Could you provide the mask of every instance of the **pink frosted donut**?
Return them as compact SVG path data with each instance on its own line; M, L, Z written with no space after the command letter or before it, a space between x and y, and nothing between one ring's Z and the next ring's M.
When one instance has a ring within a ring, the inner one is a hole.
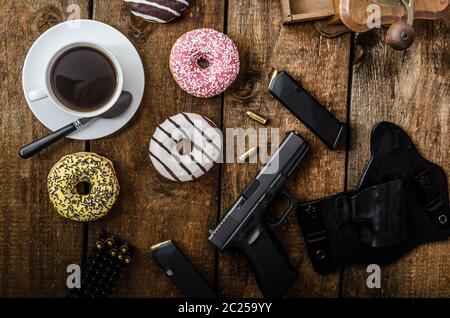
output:
M227 89L235 80L239 72L240 63L238 50L233 42L227 35L212 29L203 28L194 30L187 33L182 36L177 40L172 49L170 59L170 67L175 80L180 86L184 90L190 94L199 97L206 98L218 95Z

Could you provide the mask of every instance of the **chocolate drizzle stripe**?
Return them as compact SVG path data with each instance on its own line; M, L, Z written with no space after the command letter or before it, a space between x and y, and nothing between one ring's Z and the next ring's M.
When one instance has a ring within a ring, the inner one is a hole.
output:
M194 143L190 137L186 135L186 134L180 125L173 120L172 118L168 118L169 122L173 124L175 127L176 128L180 130L182 132L186 139L190 140L193 144Z
M195 129L206 139L208 143L211 143L213 141L203 132L205 131L200 130L194 123L186 113L181 113L181 114L194 128Z
M198 146L194 144L195 149L197 150L204 156L212 163L216 162L215 161L215 160L211 158L208 154L209 153L203 152L205 151Z
M220 151L220 150L214 142L213 144L213 140L211 140L205 133L204 135L204 131L201 131L194 123L189 117L186 113L181 113L184 117L194 128L195 129L202 135L209 144L213 145L213 146L216 150Z
M201 153L212 163L213 163L216 161L210 157L204 150L204 149L195 143L191 139L191 141L193 144L195 149L196 149ZM158 126L165 134L175 142L179 142L175 140L174 140L169 133L162 128L162 126ZM176 127L174 128L181 128L178 124L169 118L168 120ZM183 130L181 129L182 132L184 136L188 139L190 138L185 134ZM215 147L216 149L218 148L216 147Z
M188 136L186 134L183 129L181 129L182 127L173 120L171 119L173 118L168 118L169 122L182 132L186 139L190 140L194 146L196 146L200 149L202 148L198 146L197 146L193 140ZM175 140L171 137L175 142L179 142Z
M175 142L177 142L177 141L173 139L171 135L164 129L163 129L161 125L160 125L156 128L158 128L164 133L171 139Z
M199 151L201 153L212 163L214 163L214 160L197 145L194 142L193 144L195 149ZM192 154L191 156L191 160L198 165L200 169L205 173L207 172L207 169L202 166L193 156ZM172 141L177 142L177 141L173 139L167 131L162 128L162 126L158 126L158 128L172 140Z
M165 164L157 157L150 151L150 156L151 156L157 160L166 170L172 177L174 179L179 182L181 182L181 181L169 167Z
M154 16L143 14L135 11L131 11L134 16L140 17L144 19L153 21L161 23L166 23L169 22L158 18Z
M177 123L171 118L168 118L168 119L176 128L180 129L182 127ZM183 133L184 135L184 132Z
M174 157L175 161L178 162L178 163L183 170L194 179L195 179L195 177L191 171L185 166L178 156L175 156L171 153L167 147L158 140L156 138L152 137L151 139L155 142L162 148L171 156Z
M212 163L214 163L214 160L197 145L194 142L194 148L198 150L200 152ZM162 126L163 125L160 125L156 128L158 128L165 134L173 141L177 143L177 142L179 142L174 139L172 137ZM206 173L207 171L191 154L191 160L193 160L193 162L198 165L200 169ZM171 123L175 125L176 128L177 126L178 125L174 122ZM194 174L191 174L194 179L196 178ZM182 133L188 138L184 132ZM169 152L165 146L167 152Z
M199 162L198 163L192 154L190 156L192 161L195 162L198 167L205 173L207 173L207 169L202 166Z
M213 163L216 161L210 157L200 146L193 142L192 143L195 149L201 153L204 156L212 163ZM169 138L175 142L178 142L172 138L169 133L159 126L160 130L164 132ZM193 160L202 170L205 169L194 157L194 160ZM184 133L183 134L187 137ZM207 172L207 170L204 171Z
M141 0L133 0L129 1L124 1L128 3L140 4L154 7L161 10L167 11L178 17L178 16L182 15L180 13L170 7L169 7L153 1Z
M203 115L200 115L201 117L211 124L211 126L215 126L215 125L210 119Z
M171 155L172 154L168 148L153 136L151 139L155 142L169 154Z
M189 2L187 1L182 2L175 0L147 0L172 9L180 13L184 11L189 5ZM133 0L129 0L127 1L132 1L133 3Z

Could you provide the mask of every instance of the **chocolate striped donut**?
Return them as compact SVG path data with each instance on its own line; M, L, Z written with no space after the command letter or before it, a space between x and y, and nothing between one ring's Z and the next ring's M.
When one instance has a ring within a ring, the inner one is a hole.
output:
M203 175L212 168L215 162L221 157L222 143L222 136L221 131L217 128L213 122L204 116L192 113L181 113L169 118L157 127L151 139L149 150L150 158L156 170L164 177L172 181L182 182L195 180Z
M125 3L129 8L134 15L143 19L150 22L165 23L169 22L180 16L183 11L191 4L193 0L124 0Z

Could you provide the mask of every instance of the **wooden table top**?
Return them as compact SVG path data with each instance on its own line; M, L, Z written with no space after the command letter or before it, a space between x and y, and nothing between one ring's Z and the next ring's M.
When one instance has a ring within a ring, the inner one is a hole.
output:
M157 125L168 117L183 111L203 114L222 127L260 127L245 115L245 111L251 110L270 118L269 127L280 127L282 133L296 129L313 145L310 155L289 180L287 190L303 200L311 200L355 187L369 157L369 140L371 128L380 120L392 121L406 130L426 158L450 172L450 73L448 28L444 22L418 21L415 25L417 39L410 50L403 52L392 51L384 42L385 31L378 30L357 36L348 34L335 39L319 37L312 23L282 26L278 1L248 0L211 1L198 0L181 19L167 25L149 24L133 19L120 0L1 0L0 99L1 103L0 124L0 297L50 297L67 295L66 268L69 264L79 264L90 251L101 230L108 230L137 246L138 252L127 276L122 282L115 296L132 297L176 297L181 295L148 255L153 244L169 239L175 240L210 284L224 297L261 297L245 258L233 250L219 254L207 240L207 231L214 226L261 167L256 164L218 164L205 176L194 182L180 184L167 181L154 170L148 155L148 142ZM28 160L19 159L18 148L48 132L30 112L22 92L21 73L24 58L31 45L45 30L68 17L66 9L70 2L79 4L82 17L106 22L122 32L136 45L144 64L147 77L145 95L138 113L126 127L111 137L89 142L65 140ZM450 297L449 253L450 241L423 245L394 263L382 268L382 289L366 288L366 267L351 266L334 275L320 276L312 270L294 215L275 233L301 274L288 295L295 297ZM49 201L45 180L53 164L64 155L79 151L93 151L112 160L116 168L122 191L117 204L106 218L88 224L75 223L60 217ZM213 28L229 35L237 44L241 59L241 73L236 83L222 96L200 100L184 93L172 78L168 65L169 54L173 44L183 33L199 27ZM294 77L339 119L351 125L351 137L341 150L330 151L268 93L267 86L273 68L286 70Z

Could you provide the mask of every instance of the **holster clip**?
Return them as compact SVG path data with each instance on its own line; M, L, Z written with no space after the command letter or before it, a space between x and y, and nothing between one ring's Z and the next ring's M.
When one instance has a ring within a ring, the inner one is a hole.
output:
M329 254L329 249L327 241L327 232L324 223L322 212L317 209L315 205L310 205L305 208L306 227L305 228L305 240L307 244L311 251L313 251L316 261L321 261L326 259Z
M448 205L446 203L446 199L432 181L432 171L429 169L427 169L421 173L414 178L415 183L419 190L420 194L419 194L424 202L425 210L433 223L438 230L443 231L448 230L449 226L449 221L450 213Z

